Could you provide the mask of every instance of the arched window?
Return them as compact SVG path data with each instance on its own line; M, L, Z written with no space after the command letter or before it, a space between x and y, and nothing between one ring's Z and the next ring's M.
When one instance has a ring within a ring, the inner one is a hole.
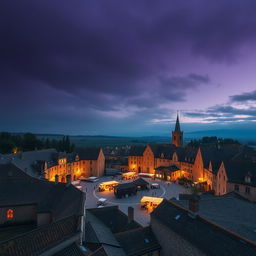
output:
M12 219L14 216L14 211L12 209L8 209L7 212L6 217L7 215L7 219Z

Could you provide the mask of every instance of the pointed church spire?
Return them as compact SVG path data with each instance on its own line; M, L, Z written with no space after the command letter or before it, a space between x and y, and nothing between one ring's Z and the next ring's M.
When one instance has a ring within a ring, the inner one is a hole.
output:
M176 122L175 129L172 133L172 144L178 147L182 146L183 144L183 133L180 128L179 115L177 112L177 117Z
M177 116L175 128L175 132L180 132L181 130L180 129L179 116L177 112Z

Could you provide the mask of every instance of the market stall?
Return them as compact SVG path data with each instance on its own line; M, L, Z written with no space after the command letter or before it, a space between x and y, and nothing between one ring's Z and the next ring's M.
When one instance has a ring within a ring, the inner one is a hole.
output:
M125 180L134 179L138 177L138 176L136 172L127 172L122 174L122 179Z
M113 190L113 187L118 185L120 183L118 182L113 180L111 181L103 182L99 184L99 191L109 191Z
M146 209L150 211L150 212L154 210L163 200L163 198L159 197L153 197L147 196L143 196L141 199L140 204L141 202L141 207L142 209Z

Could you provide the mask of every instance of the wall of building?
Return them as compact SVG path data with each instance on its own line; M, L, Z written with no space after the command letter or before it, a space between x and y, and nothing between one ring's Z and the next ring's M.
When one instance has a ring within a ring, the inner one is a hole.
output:
M183 145L183 132L173 131L172 134L172 144L178 147Z
M158 241L162 248L161 253L162 256L169 256L173 255L178 256L199 256L206 255L195 247L192 244L185 240L177 234L153 217L151 215L151 227Z
M211 190L215 190L216 195L224 195L227 191L227 176L225 171L224 166L221 167L219 176L218 177L212 172L211 163L208 169L204 168L203 158L200 150L198 150L194 163L186 162L179 161L175 152L172 159L162 158L154 158L154 154L149 146L147 146L142 156L129 156L128 159L129 169L138 172L142 172L151 173L155 174L155 168L162 166L169 166L173 164L177 165L181 170L173 173L170 178L171 181L176 180L180 177L185 177L199 183L206 182L207 184L203 186L205 191ZM157 174L158 178L162 175L158 172Z
M66 177L67 175L71 175L71 177L72 181L77 180L80 176L87 177L94 176L99 177L103 175L104 175L105 165L105 157L103 152L102 149L101 149L97 160L85 160L77 158L77 160L72 162L66 162L66 158L60 159L59 158L58 165L53 166L45 170L45 176L48 180L53 181L55 181L55 175L59 175L59 182L66 182Z
M256 202L256 187L250 186L248 183L248 185L236 183L228 182L227 185L227 192L229 193L234 191L243 197L253 202ZM248 194L248 190L249 188L249 192ZM239 190L236 189L238 188Z
M19 223L32 222L36 222L36 217L37 219L36 212L36 206L34 205L24 205L26 206L21 206L5 207L1 207L0 210L0 225L1 225L7 222L10 223ZM13 210L13 218L9 219L7 217L7 212L9 209Z
M97 161L96 159L96 167L95 165L96 169L95 167L96 172L94 176L95 176L99 177L104 175L105 167L105 157L103 152L101 148Z
M155 161L155 167L164 166L169 166L173 164L173 160L172 159L160 158L156 158Z
M203 181L206 181L207 183L206 187L205 185L205 189L206 191L210 190L213 190L213 184L214 174L212 173L213 172L207 169L204 169L203 176Z
M204 173L204 169L202 155L200 150L198 150L193 166L192 171L192 177L193 181L200 182L204 181L203 180Z
M215 191L215 195L223 195L227 193L227 176L223 163L222 163L217 173L215 178L216 180L214 189Z
M193 164L185 162L180 162L180 166L181 170L182 170L186 173L185 174L184 176L189 179L192 180L192 174Z
M128 158L128 162L129 170L137 172L137 173L142 172L143 168L143 156L129 156Z
M155 170L155 160L154 155L150 147L148 146L147 146L143 154L143 161L142 172L150 173L154 174Z

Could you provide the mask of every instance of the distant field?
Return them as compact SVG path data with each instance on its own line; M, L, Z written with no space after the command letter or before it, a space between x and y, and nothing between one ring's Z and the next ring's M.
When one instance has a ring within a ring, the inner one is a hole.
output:
M105 137L101 136L97 137L86 137L80 136L82 137L70 137L72 143L73 143L77 146L101 146L103 147L108 146L112 146L133 145L144 145L148 144L165 143L170 143L170 138L155 137L153 138L140 138L120 137Z
M113 146L132 145L143 145L161 143L170 143L171 139L171 137L126 137L104 136L69 136L72 143L73 143L77 146L103 146L101 147L109 146ZM38 135L39 138L43 138L46 139L46 138L59 140L64 136L60 135Z
M108 146L112 146L133 145L137 145L158 144L171 143L171 136L169 137L154 136L146 137L125 137L105 136L69 136L72 143L73 143L77 146L85 146L83 147L90 146L99 146L103 147ZM46 135L40 134L42 135L36 135L40 138L46 138L59 140L65 135ZM240 142L244 144L248 144L252 146L256 146L256 142L255 140L251 140L251 141L243 139L239 139ZM189 136L191 137L184 138L184 144L187 144L192 139L197 139L202 137L197 137Z

